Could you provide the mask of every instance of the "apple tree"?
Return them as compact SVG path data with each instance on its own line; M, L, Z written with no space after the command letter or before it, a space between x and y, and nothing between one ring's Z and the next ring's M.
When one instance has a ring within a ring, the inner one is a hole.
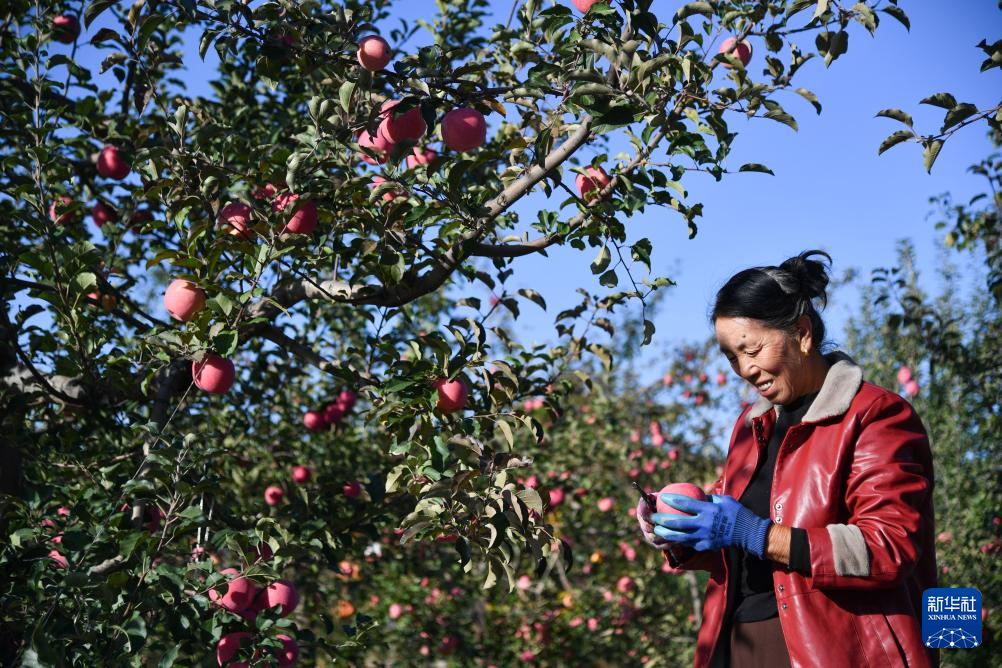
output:
M570 436L548 436L543 420L523 402L543 396L556 413L576 408L597 364L609 374L618 352L608 339L612 312L631 312L645 345L655 333L648 309L667 277L651 276L653 245L628 229L631 215L661 206L695 236L702 206L686 192L687 173L769 172L766 165L729 161L736 115L769 119L796 128L795 112L822 110L817 97L799 83L801 67L816 57L831 66L859 30L875 31L882 18L908 22L895 0L843 4L814 0L735 2L516 3L507 22L491 24L484 0L443 0L420 22L395 21L392 3L201 0L11 1L1 10L2 211L0 397L6 439L0 454L0 571L6 584L0 607L0 657L31 666L246 661L277 663L342 656L370 643L374 622L351 601L330 598L347 576L341 562L361 563L390 534L395 552L445 542L464 577L516 590L516 572L548 573L574 553L528 479L529 452L550 441L572 447ZM525 347L502 315L547 306L540 290L508 288L522 257L566 246L584 252L605 291L555 316L555 346ZM207 97L187 94L188 43L219 58Z

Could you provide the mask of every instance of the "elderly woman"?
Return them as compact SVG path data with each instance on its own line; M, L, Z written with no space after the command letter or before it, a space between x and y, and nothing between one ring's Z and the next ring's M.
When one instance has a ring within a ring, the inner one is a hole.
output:
M831 257L820 251L809 251L775 266L750 268L735 274L718 292L712 314L717 342L735 372L759 391L760 398L738 418L732 434L723 472L707 502L665 493L661 500L686 514L655 513L642 498L636 512L646 540L664 552L673 573L701 569L710 572L694 667L863 666L938 666L938 651L925 648L921 634L922 591L937 586L933 502L933 465L927 433L913 407L896 393L863 380L863 370L842 352L821 353L825 329L814 303L825 305L828 277L825 265L811 256Z

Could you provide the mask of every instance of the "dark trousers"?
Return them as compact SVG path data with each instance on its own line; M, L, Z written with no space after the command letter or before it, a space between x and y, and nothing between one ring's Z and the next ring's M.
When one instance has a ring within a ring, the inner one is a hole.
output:
M766 620L742 623L734 621L730 644L730 668L785 668L791 665L779 617L777 616Z

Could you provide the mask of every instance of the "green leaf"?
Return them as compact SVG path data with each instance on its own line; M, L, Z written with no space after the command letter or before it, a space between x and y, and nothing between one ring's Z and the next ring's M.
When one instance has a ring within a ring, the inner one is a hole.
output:
M708 17L713 17L713 6L708 2L690 2L679 9L675 15L675 23L680 22L690 16L698 14Z
M829 0L817 0L817 5L814 12L812 16L812 21L821 17L824 13L828 11L829 5Z
M645 319L644 322L644 338L641 344L643 346L648 345L651 341L656 329L654 324L652 321Z
M894 133L887 137L880 145L878 152L878 156L892 147L909 139L915 137L914 133L908 130L902 130Z
M789 126L796 131L798 131L798 125L794 117L784 111L777 109L773 109L763 114L763 117L771 119Z
M960 103L946 113L941 131L944 132L949 128L962 122L978 113L978 109L975 105L968 103Z
M83 272L74 276L74 284L82 291L91 290L97 286L97 277L95 273L91 272Z
M902 110L892 108L890 109L885 109L877 112L876 117L885 117L893 119L912 127L913 125L913 119L908 113Z
M544 299L537 291L530 289L524 288L518 290L518 293L535 303L545 311L547 307Z
M528 508L534 510L538 513L542 513L543 509L542 499L536 490L531 488L526 488L516 492L516 496L522 500Z
M213 347L222 357L229 357L236 351L239 341L238 333L235 331L225 331L213 337Z
M910 32L910 21L908 17L902 9L895 5L888 5L879 10L891 16L897 20Z
M591 264L591 270L593 274L598 274L606 270L611 261L611 255L607 246L603 246L599 253Z
M119 3L118 0L94 0L87 8L84 12L84 27L90 27L91 23L102 13L109 8Z
M738 172L756 172L774 175L773 171L766 166L758 163L747 163L740 166Z
M497 419L496 424L503 435L508 445L509 450L514 449L514 437L511 428L504 419Z
M925 149L923 155L925 168L927 169L927 173L931 173L931 169L937 158L944 142L938 139L929 141L925 145Z
M953 95L947 92L941 92L927 97L921 100L919 104L925 104L939 107L950 110L957 106L957 103Z
M599 281L601 285L610 288L615 288L618 284L618 276L614 270L608 270L600 276Z
M822 107L816 94L809 90L801 87L795 89L795 92L803 97L813 105L817 114L821 114L822 110Z
M351 112L351 100L355 87L355 83L352 81L347 81L342 84L339 90L339 100L342 107L346 112Z

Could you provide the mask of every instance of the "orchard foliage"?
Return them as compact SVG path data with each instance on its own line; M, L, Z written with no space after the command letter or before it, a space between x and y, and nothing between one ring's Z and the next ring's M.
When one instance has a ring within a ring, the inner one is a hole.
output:
M308 662L361 652L374 636L343 566L387 553L406 565L423 551L437 556L428 578L442 572L512 591L521 572L543 577L569 567L574 549L538 491L524 483L534 466L553 467L548 442L577 447L575 421L552 433L615 368L613 311L637 304L645 345L655 332L647 309L668 277L650 277L653 244L627 232L632 213L663 206L695 236L702 207L685 190L687 172L768 172L768 166L729 162L735 115L760 117L796 128L795 112L822 110L815 95L799 84L801 68L814 57L831 66L861 29L872 33L886 16L908 23L896 2L652 2L626 0L580 12L560 3L519 2L506 24L487 25L486 2L453 0L418 23L394 22L389 2L92 1L84 4L15 0L2 9L2 182L3 342L0 358L4 429L1 569L2 658L40 665L211 663L217 642L266 663L293 637ZM522 256L565 245L594 254L591 267L608 291L556 315L557 346L525 348L500 313L547 306L541 291L506 287ZM250 611L231 611L213 602L228 595L227 567L263 588L284 578L298 590L300 602L290 613L257 596ZM186 42L220 56L210 98L185 94ZM609 430L586 433L610 453L625 428L605 419L620 410L612 393L596 415ZM436 410L440 379L462 380L469 393L464 411ZM159 305L169 284L180 279L200 290L173 319ZM358 54L359 40L380 32L393 51L385 70L378 51ZM118 83L108 88L77 57L83 48L99 50L100 69ZM753 44L752 60L718 49L728 37ZM514 206L532 192L541 204L535 216L522 218ZM623 508L629 489L603 478L616 507ZM310 466L308 480L292 481L293 466ZM613 141L630 149L610 157ZM411 45L430 32L429 46Z

